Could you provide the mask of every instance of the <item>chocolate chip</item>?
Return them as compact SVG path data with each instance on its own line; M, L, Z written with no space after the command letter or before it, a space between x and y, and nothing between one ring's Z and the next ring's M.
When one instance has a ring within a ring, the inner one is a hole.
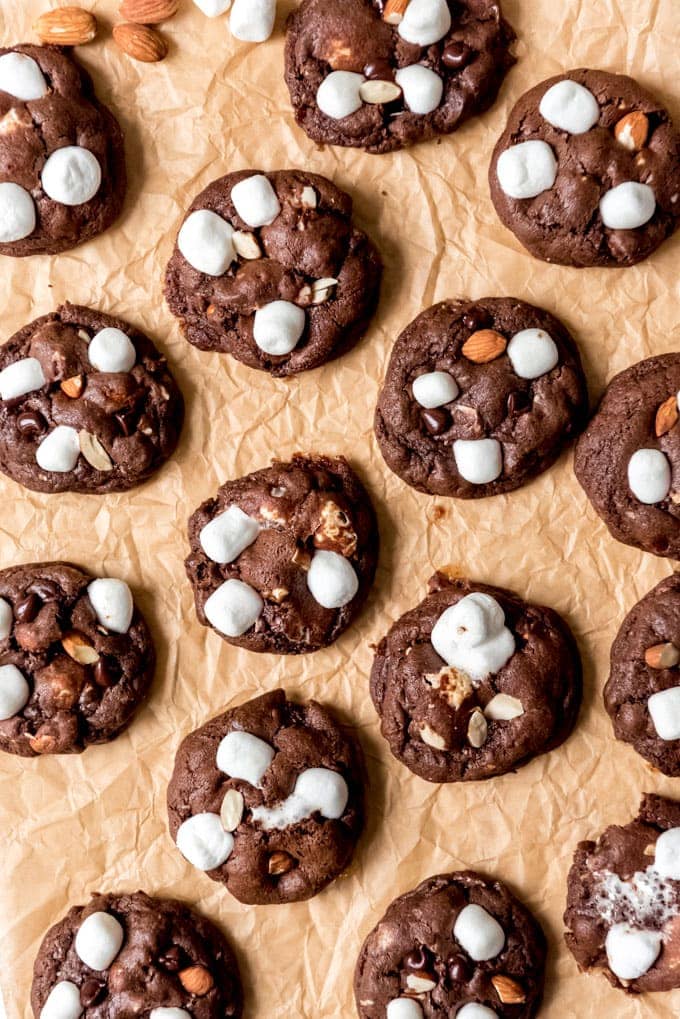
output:
M418 971L426 969L430 962L430 952L423 946L418 947L420 948L415 949L404 958L404 964L406 968Z
M106 990L104 985L93 979L88 979L82 985L80 991L80 1002L85 1009L98 1003L104 996Z
M14 615L17 620L22 623L30 623L36 618L42 606L41 600L36 593L31 593L15 604L14 611Z
M20 434L27 437L30 436L40 434L46 429L47 424L43 416L38 411L28 411L19 415L17 422L17 427Z
M474 331L491 324L491 316L480 307L472 307L463 317L463 324L465 328Z
M509 415L518 414L529 408L529 397L525 392L517 390L510 393L507 399L507 408Z
M364 74L367 79L392 81L394 78L394 70L388 60L377 59L365 65Z
M97 685L103 688L107 688L113 685L116 677L110 663L101 656L94 666L94 678Z
M454 70L460 70L469 64L472 56L472 49L466 44L461 41L452 41L444 48L441 58L443 64L448 68Z
M59 599L60 595L60 589L56 584L48 580L40 580L31 584L28 590L34 593L44 602L54 601Z
M171 972L176 972L181 968L183 961L183 956L182 951L178 946L174 945L166 951L163 956L160 957L159 962L164 968Z
M466 959L460 955L453 955L447 961L447 967L450 980L455 983L468 982L470 975L470 968Z
M425 426L430 433L434 435L440 434L448 428L450 424L450 416L447 411L440 408L422 410L422 419Z
M129 415L121 414L115 414L114 416L124 436L128 437L131 433L133 429L133 424Z

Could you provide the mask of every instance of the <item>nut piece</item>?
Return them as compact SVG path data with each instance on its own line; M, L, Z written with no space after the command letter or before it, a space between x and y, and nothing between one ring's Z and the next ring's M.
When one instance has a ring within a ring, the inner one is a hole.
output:
M496 695L489 701L484 709L484 714L486 718L494 721L500 721L511 720L524 714L524 709L522 703L519 699L507 694L501 693Z
M369 79L360 86L359 94L361 98L365 103L378 105L382 104L386 104L397 100L401 97L402 91L399 85L395 82L378 79Z
M311 563L311 555L306 550L297 548L294 553L291 560L294 565L306 572L309 570Z
M303 207L313 209L317 208L318 198L316 191L312 186L306 186L302 188L301 199L301 203Z
M179 7L179 0L123 0L120 7L120 15L124 20L141 24L156 24L172 18L177 12Z
M97 31L97 23L95 17L90 12L76 6L66 6L44 12L36 21L33 26L43 43L67 46L74 46L88 43L95 38Z
M644 656L646 664L651 668L656 669L665 669L677 666L680 661L680 652L676 646L671 642L667 642L652 646L647 649Z
M336 551L348 558L355 554L357 546L357 536L346 513L333 500L327 500L321 510L321 521L314 534L314 545L318 548Z
M655 433L658 438L670 431L677 422L680 416L678 408L677 398L674 394L660 404L656 412L655 425Z
M212 976L206 968L200 965L195 965L179 971L178 976L180 981L187 992L196 996L204 996L211 990L214 985L214 981Z
M333 291L338 284L339 280L332 278L324 278L319 280L314 281L311 286L311 304L316 305L324 303L331 295Z
M649 122L647 116L640 111L632 111L616 123L614 130L615 138L619 143L631 152L637 152L645 146L649 131Z
M402 20L407 7L410 0L387 0L383 12L383 20L391 25L398 25Z
M437 981L431 977L429 973L422 972L419 974L408 974L406 980L407 988L417 994L423 994L432 991L437 985Z
M81 453L90 465L97 470L104 471L108 471L113 469L113 462L97 437L83 429L79 433L79 441Z
M424 724L419 733L421 740L428 745L436 749L441 750L446 749L446 741L427 724Z
M437 673L424 675L425 681L434 689L440 692L445 698L450 706L457 710L473 690L473 685L468 674L451 666L442 669Z
M120 49L129 56L139 61L151 63L163 60L168 53L168 46L164 39L153 29L142 25L127 22L113 26L113 38Z
M82 394L84 386L83 377L82 375L76 375L65 380L60 383L60 388L69 398L74 399L78 398Z
M521 985L507 975L499 974L491 977L491 982L500 1000L504 1004L519 1004L526 1002L526 994Z
M260 258L262 254L258 241L253 233L241 231L236 231L232 236L232 243L237 254L241 257L247 260L255 260Z
M483 364L493 361L505 351L507 344L505 337L492 329L481 329L470 335L463 345L462 352L466 358L474 363Z
M67 654L74 660L80 664L85 665L95 664L99 659L99 655L95 648L88 642L84 635L76 631L71 631L64 635L61 641L63 647Z
M481 710L477 709L471 715L468 725L467 737L470 744L475 748L481 748L486 741L488 733L488 727L487 722Z
M244 799L241 793L235 789L229 789L226 794L223 800L220 812L220 818L225 831L232 832L236 830L240 823L242 818L244 806Z
M52 753L56 746L56 738L51 734L46 732L37 735L29 739L29 746L36 754L48 753Z
M277 604L281 604L288 596L290 592L284 587L277 587L270 591L263 592L263 596L267 601L271 601Z
M295 862L293 858L287 853L283 851L275 851L270 857L268 863L268 871L270 875L275 876L282 875L293 869Z

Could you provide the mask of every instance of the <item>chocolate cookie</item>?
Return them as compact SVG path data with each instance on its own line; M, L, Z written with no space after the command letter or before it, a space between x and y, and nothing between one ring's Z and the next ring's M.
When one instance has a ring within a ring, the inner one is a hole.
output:
M375 432L386 463L404 481L421 492L463 498L476 498L512 491L548 468L556 459L570 438L584 427L587 410L587 390L578 350L564 326L547 312L514 298L445 301L423 312L399 335L393 350L375 414Z
M296 455L290 463L274 461L272 466L224 484L213 499L205 501L189 520L190 554L185 564L194 592L199 622L216 630L227 642L258 652L300 655L332 644L359 613L372 583L377 565L379 542L376 518L367 492L344 458Z
M176 900L153 898L140 891L130 895L94 894L86 906L75 906L46 934L35 962L31 1001L35 1019L101 1019L115 1019L137 1015L158 1019L239 1019L242 1014L242 991L237 962L223 935L210 922Z
M596 842L585 841L578 844L568 879L567 907L564 916L566 942L582 970L601 970L612 984L629 992L665 991L680 987L680 950L677 933L680 922L680 803L654 795L643 796L638 817L627 825L608 827Z
M546 942L540 925L504 884L469 870L430 877L413 890L397 898L365 941L356 967L354 983L358 1014L363 1019L436 1019L454 1016L458 1019L529 1019L537 1013L543 992L546 951Z
M451 580L439 572L430 580L428 596L414 609L401 616L378 645L370 680L370 693L381 720L381 731L394 756L420 777L435 783L485 779L512 771L535 756L555 748L567 738L575 723L581 699L581 665L576 644L566 623L550 608L527 604L512 592L462 579Z
M680 354L672 353L646 359L621 372L609 384L594 415L576 446L574 464L576 476L594 507L614 537L623 542L659 556L680 559L680 433L678 403L680 387Z
M305 0L288 18L285 57L285 77L297 121L313 141L329 144L358 147L373 153L386 153L434 136L453 132L466 120L485 111L494 101L507 71L515 61L508 49L516 36L502 16L496 0Z
M97 101L90 77L65 51L53 46L23 45L0 49L0 254L15 256L57 253L71 248L107 229L120 213L127 190L122 131L110 111Z
M0 348L0 469L28 489L50 493L70 491L100 494L131 489L152 475L174 451L182 426L184 410L183 399L163 357L147 337L122 320L82 307L66 304L22 328Z
M680 219L680 138L663 106L629 77L579 68L541 83L523 95L512 110L506 129L494 149L489 175L491 195L499 217L531 254L545 261L575 267L632 265L648 257L676 228Z
M304 171L289 170L264 173L245 169L214 181L194 200L178 234L177 243L166 272L165 295L171 311L179 319L188 341L202 350L227 352L246 364L280 378L314 368L348 350L362 336L377 305L382 268L380 257L367 236L355 227L352 220L352 198L324 177Z
M363 759L358 745L346 735L329 711L314 701L298 705L287 700L283 690L275 690L224 713L185 738L179 748L168 792L170 831L180 851L190 863L224 885L241 903L276 904L310 899L334 880L348 865L363 825Z
M126 728L151 683L155 664L154 644L144 618L134 605L129 586L119 579L94 578L69 563L51 562L11 567L0 571L0 750L29 757L41 754L82 752L88 745L110 741Z

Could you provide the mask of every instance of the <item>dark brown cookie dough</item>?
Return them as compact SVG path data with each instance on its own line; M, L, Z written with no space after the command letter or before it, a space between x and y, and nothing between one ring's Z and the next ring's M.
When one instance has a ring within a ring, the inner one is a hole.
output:
M0 750L29 757L41 754L82 752L88 745L110 741L125 729L151 684L155 662L154 644L144 618L134 605L127 585L118 580L98 580L66 562L50 562L11 567L0 572Z
M575 723L581 699L581 665L576 644L565 622L550 608L527 604L512 592L436 573L429 583L429 595L414 609L401 616L378 645L370 681L371 696L381 721L381 731L395 757L419 776L434 783L485 779L514 770L533 757L557 747L568 737ZM450 611L465 599L464 607Z
M503 18L496 0L412 0L409 6L384 0L306 0L289 16L285 55L285 76L297 122L313 140L327 144L359 147L373 153L384 153L457 129L464 121L485 111L494 102L503 79L515 60L508 50L515 37L512 28ZM337 86L348 105L333 109L328 104ZM402 76L402 71L415 65L427 70L426 74L418 70L420 80ZM346 79L328 76L346 72L360 76ZM413 94L427 89L427 97ZM357 93L363 77L362 96Z
M663 106L631 78L596 70L576 69L543 82L522 96L511 112L505 131L496 145L489 172L491 195L499 217L531 254L545 261L575 267L632 265L648 257L675 230L680 220L680 138ZM527 143L532 144L532 150L514 148Z
M358 745L346 735L328 710L313 700L302 705L288 701L283 690L275 690L224 713L186 737L179 748L168 792L170 832L188 861L221 883L242 903L276 904L310 899L336 878L349 864L363 823L363 759Z
M0 348L0 468L14 480L32 490L51 493L69 491L100 494L128 490L150 477L168 458L176 447L184 416L183 399L164 359L149 338L122 320L88 308L66 304L22 328ZM23 385L17 383L16 371L29 380ZM49 437L47 448L41 445Z
M227 174L209 185L191 204L166 271L165 294L170 310L180 321L187 340L202 350L227 352L246 364L280 378L316 367L350 349L364 334L378 301L382 262L370 240L352 222L352 199L323 176L296 169L263 173L251 169ZM243 191L233 190L253 178ZM242 196L235 205L232 193ZM213 214L206 224L205 211Z
M226 483L190 517L189 525L190 554L184 563L193 588L199 622L212 626L229 642L253 651L300 655L332 644L357 616L368 594L376 571L379 546L377 523L368 493L345 459L299 454L290 462L273 461L272 466Z
M546 945L541 926L505 885L469 870L431 877L411 891L397 898L365 941L356 967L354 984L358 1013L361 1019L482 1019L507 1017L529 1019L537 1013L543 993Z
M387 465L408 484L426 493L464 498L478 498L514 490L552 465L570 438L583 428L587 411L587 389L577 346L563 325L548 312L513 298L489 298L476 301L444 301L423 312L401 333L394 346L375 414L375 432Z
M578 844L568 879L567 906L564 916L566 942L581 970L601 970L612 985L630 992L667 991L680 986L678 930L680 922L680 803L655 795L643 795L638 818L623 826L611 825L596 841L585 841Z
M0 49L0 254L18 256L46 253L53 254L69 249L107 229L120 213L127 188L122 131L109 110L97 101L90 77L67 52L53 46L23 45ZM54 152L70 148L70 157L79 163L69 165L66 150L53 160ZM30 227L30 216L34 216L34 228L24 235L20 224ZM70 201L61 201L64 188ZM26 94L36 98L23 99ZM99 186L95 177L101 175Z
M677 394L680 389L680 354L672 353L646 359L619 373L609 384L594 415L576 445L574 463L576 476L595 509L616 539L655 555L680 559L680 426L678 420Z
M176 900L152 898L141 891L128 895L94 894L86 906L75 906L46 934L35 962L31 1001L34 1016L39 1019L51 994L50 1006L42 1015L57 1019L77 1015L80 1001L82 1019L122 1019L136 1014L156 1019L238 1019L242 1016L242 991L237 961L221 932L209 921Z

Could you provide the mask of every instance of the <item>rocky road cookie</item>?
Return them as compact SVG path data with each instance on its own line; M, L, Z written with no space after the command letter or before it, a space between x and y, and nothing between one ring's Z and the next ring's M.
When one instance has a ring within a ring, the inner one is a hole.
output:
M680 434L678 400L680 393L680 354L672 353L646 359L621 372L609 384L594 415L576 446L574 465L576 476L594 507L614 537L623 542L659 556L680 560Z
M165 295L171 311L179 319L187 339L201 350L227 352L246 364L280 378L316 367L348 350L364 333L378 301L382 262L368 237L354 226L352 219L352 199L323 176L296 170L263 173L247 170L229 174L213 182L194 200L182 226L166 272Z
M169 827L180 851L190 863L221 883L242 903L277 904L307 899L317 894L347 867L362 827L363 809L362 755L357 745L348 738L328 710L314 701L298 705L287 700L283 690L276 690L224 713L188 736L179 748L168 793Z
M570 438L584 427L587 410L587 390L578 350L564 326L546 311L512 298L445 301L423 312L399 335L392 353L375 415L375 432L386 463L404 481L421 492L463 498L476 498L512 491L551 466Z
M54 562L16 566L0 571L0 749L23 756L80 752L91 744L109 742L124 729L147 692L154 672L155 656L151 635L126 583L114 578L94 578L68 563Z
M388 152L440 134L450 134L466 120L485 111L495 99L507 71L515 61L508 49L516 36L502 16L497 0L308 0L304 0L288 19L285 59L285 76L298 124L317 142L362 148L373 153Z
M111 112L97 101L90 77L66 52L52 46L24 45L0 49L0 254L15 256L57 253L71 248L107 229L120 213L127 188L122 133Z
M153 474L174 451L182 427L184 409L182 397L163 357L147 337L127 323L92 309L65 304L52 314L39 318L18 332L0 348L0 468L14 480L32 490L50 493L67 491L101 493L129 490Z
M535 756L557 747L568 737L575 723L581 699L581 663L571 631L557 613L546 607L527 604L511 592L438 573L430 580L428 596L414 609L401 616L378 645L370 680L370 693L381 720L381 731L394 756L419 776L434 783L484 779L512 771Z
M567 905L564 920L567 930L565 939L581 970L600 970L613 985L629 992L667 991L680 986L678 931L680 924L680 803L650 794L643 796L638 817L625 826L611 825L596 841L579 842L569 874Z
M500 218L532 255L549 262L577 267L633 265L649 256L676 228L680 219L680 136L673 128L668 112L631 78L600 71L578 69L545 81L527 92L516 104L493 154L489 175L492 199Z
M460 871L428 878L415 889L397 898L365 941L356 967L354 984L358 1013L361 1019L455 1019L528 1019L537 1013L543 992L546 944L540 925L504 884L471 871Z
M347 628L362 607L372 583L377 563L379 542L376 519L368 494L345 459L297 455L288 463L274 461L272 466L223 485L215 497L202 504L189 520L190 554L185 564L194 592L199 622L214 628L226 641L253 651L286 654L306 653L331 644Z
M237 962L223 935L211 923L176 900L152 898L140 891L130 895L94 894L87 906L73 907L64 918L47 932L35 961L31 1000L34 1019L119 1019L135 1015L157 1019L240 1019L242 1012L242 991Z

